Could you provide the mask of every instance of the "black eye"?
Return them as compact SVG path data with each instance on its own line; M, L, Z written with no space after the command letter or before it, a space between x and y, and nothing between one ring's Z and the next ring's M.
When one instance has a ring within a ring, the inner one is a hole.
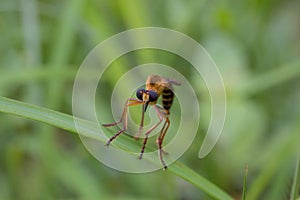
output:
M145 92L145 90L143 89L138 89L136 93L136 95L139 100L143 100L143 95Z
M148 95L149 93L149 101L151 102L155 102L157 100L158 96L158 95L155 91L151 90L150 89Z

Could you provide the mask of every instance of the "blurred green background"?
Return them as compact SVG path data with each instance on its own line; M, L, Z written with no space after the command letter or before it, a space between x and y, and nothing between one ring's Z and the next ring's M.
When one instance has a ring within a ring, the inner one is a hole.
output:
M208 95L202 81L194 78L192 68L186 67L185 75L192 83L201 101L201 121L197 137L192 145L180 160L237 199L241 198L245 164L249 166L247 195L249 199L288 199L300 144L300 1L292 0L201 1L191 0L184 1L174 0L159 1L131 0L127 1L79 0L58 1L40 0L0 0L0 95L71 114L72 84L79 66L87 55L98 43L119 32L138 27L155 26L173 29L188 35L204 46L219 68L224 79L228 99L227 118L223 134L213 151L204 159L200 160L197 156L210 116ZM77 135L34 121L6 114L0 113L0 199L170 199L211 199L206 194L194 186L170 173L162 171L138 175L118 172L103 165L93 158L83 146ZM114 84L120 76L132 66L154 61L176 67L183 66L162 53L156 52L152 60L138 60L135 54L123 59L127 66L111 68L114 75L107 80L108 88L112 89ZM110 116L110 110L106 109L101 113ZM101 98L106 99L110 91L107 90Z

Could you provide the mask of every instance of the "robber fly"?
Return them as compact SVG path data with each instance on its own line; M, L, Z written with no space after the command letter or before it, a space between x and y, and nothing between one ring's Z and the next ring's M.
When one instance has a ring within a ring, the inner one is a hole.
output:
M114 126L122 122L123 122L123 129L120 130L107 141L106 146L109 146L112 141L116 138L122 133L127 130L128 124L127 115L127 111L129 106L142 105L142 110L141 121L138 133L135 137L137 139L139 138L143 130L144 122L144 115L149 105L153 106L159 119L159 121L145 132L145 136L141 150L140 154L139 159L143 159L142 158L149 135L154 129L160 125L163 120L165 121L156 142L158 146L158 154L161 162L165 170L167 167L162 156L163 151L162 146L163 141L170 124L169 115L170 117L170 110L174 97L174 92L173 85L181 85L176 81L167 79L162 77L158 75L151 75L147 77L146 85L146 89L138 89L136 93L137 98L128 98L125 104L123 112L121 117L119 121L113 123L107 124L103 124L104 127ZM160 96L162 96L162 107L157 105L157 101Z

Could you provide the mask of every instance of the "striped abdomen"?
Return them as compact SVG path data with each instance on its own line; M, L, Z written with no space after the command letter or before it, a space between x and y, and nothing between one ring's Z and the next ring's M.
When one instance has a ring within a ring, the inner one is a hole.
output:
M174 97L174 93L169 89L167 88L163 90L162 95L162 103L163 107L167 112L169 115L169 111L172 105L172 104Z

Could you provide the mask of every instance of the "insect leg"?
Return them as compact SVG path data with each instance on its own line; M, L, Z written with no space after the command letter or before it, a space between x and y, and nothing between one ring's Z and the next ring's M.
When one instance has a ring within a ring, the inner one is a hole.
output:
M112 141L122 133L127 130L128 121L127 118L127 114L128 106L130 106L139 105L143 103L142 101L132 98L128 98L130 99L127 99L122 115L119 121L109 124L101 124L106 127L114 126L122 122L123 122L123 128L114 135L107 141L106 146L109 146ZM123 121L124 119L124 123Z
M167 170L167 167L163 159L162 154L163 153L162 146L163 141L167 131L170 125L169 117L167 115L166 117L165 123L164 125L156 142L158 146L158 150L159 150L158 152L160 160L165 170L166 168Z
M145 106L145 102L142 107L141 124L140 122L140 125L139 130L136 136L134 137L136 140L139 139L140 136L143 130L144 120Z
M162 114L158 107L155 105L153 105L154 108L156 112L159 119L159 122L157 123L149 129L146 131L145 136L143 143L143 145L141 149L141 153L140 154L139 159L143 159L142 158L145 148L148 138L148 136L153 130L159 126L163 119Z
M132 104L134 105L138 105L142 103L141 101L133 98L129 98L129 100L128 98L125 104L121 118L117 121L112 123L106 124L102 124L102 126L107 127L115 126L123 121L123 119L124 119L127 112L128 105L129 106L133 105ZM136 103L139 102L141 103Z

